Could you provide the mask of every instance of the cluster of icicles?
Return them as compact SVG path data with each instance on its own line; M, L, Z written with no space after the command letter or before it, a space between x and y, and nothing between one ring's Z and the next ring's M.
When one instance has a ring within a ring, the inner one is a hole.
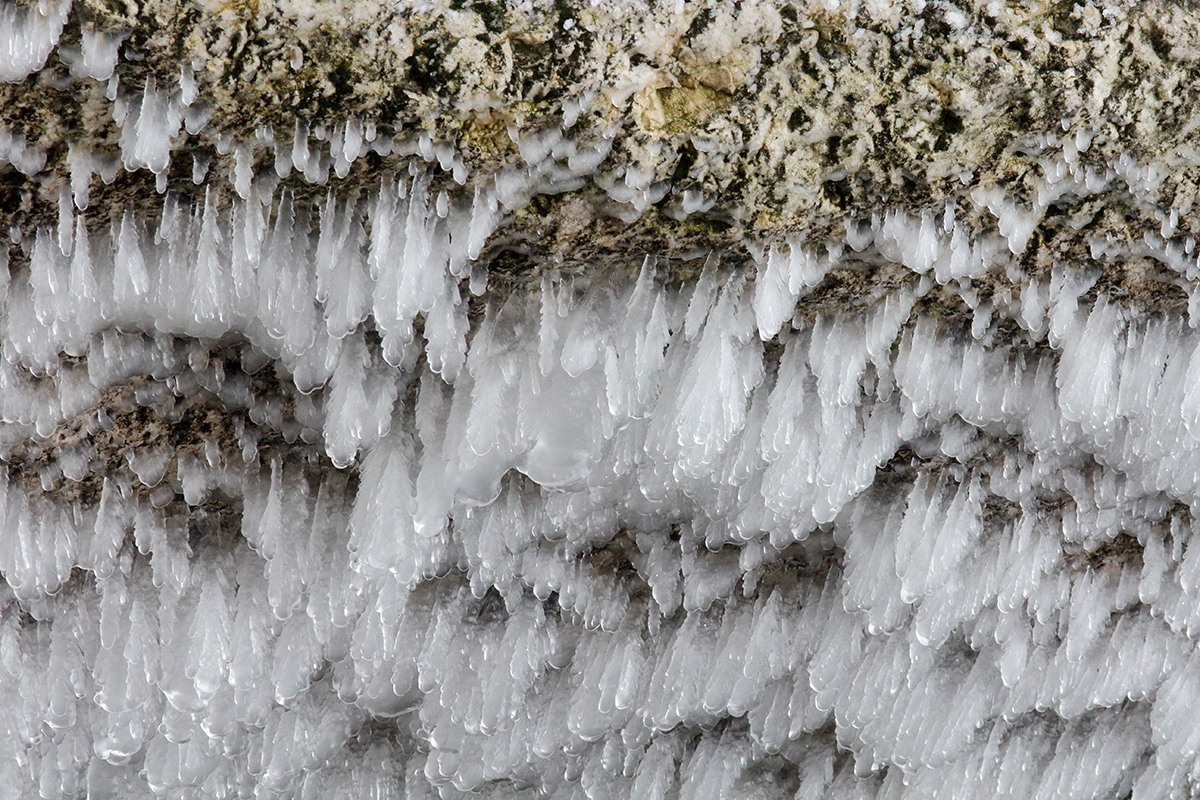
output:
M18 458L0 492L0 797L451 798L473 793L571 798L884 797L1170 797L1200 782L1200 654L1200 339L1189 325L1200 313L1195 242L1174 240L1175 211L1131 253L1098 239L1087 263L1028 277L1012 262L1052 204L1124 184L1135 199L1152 199L1161 175L1124 158L1102 172L1081 163L1089 131L1029 145L1047 151L1029 206L982 187L969 200L996 217L996 233L972 239L949 206L915 218L899 211L849 223L843 241L810 246L799 237L762 246L755 275L726 270L711 256L692 285L667 287L653 258L608 275L545 275L470 323L465 292L486 293L487 270L477 259L505 216L536 194L599 186L618 215L632 220L670 189L636 168L599 174L612 141L576 144L564 136L590 99L565 103L562 126L515 138L522 160L467 197L439 188L434 163L460 186L469 175L447 144L395 138L358 119L218 142L233 166L195 207L167 193L159 218L84 216L94 174L111 183L121 168L156 172L161 191L182 129L196 135L212 121L195 74L125 89L117 70L121 37L83 29L79 49L59 52L74 78L108 81L119 154L71 145L58 225L16 241L21 256L0 263L0 455ZM136 402L154 409L204 395L238 418L239 447L130 446L116 465L85 438L28 456L65 424L87 416L92 431L114 424L101 398L134 380ZM69 15L69 0L0 6L0 81L21 81L47 63ZM1191 319L1119 305L1094 289L1102 259L1150 258L1191 297ZM796 317L797 304L835 268L904 265L911 278L857 310ZM315 207L279 186L295 170L315 184L346 174L365 152L423 162L357 195L329 196ZM913 315L914 305L936 285L959 296L974 317L967 329ZM0 160L31 176L48 157L18 131L0 130ZM688 191L666 212L686 216L712 201ZM252 377L272 363L284 386L267 390ZM259 450L262 432L281 433L290 446ZM1020 344L1002 341L997 320L1016 323ZM255 175L256 149L274 149L273 165ZM210 162L195 154L192 179L207 181ZM89 480L97 496L67 502Z
M1164 797L1191 785L1200 729L1190 707L1200 688L1200 546L1192 516L1200 496L1200 339L1180 316L1138 313L1092 290L1099 270L1067 266L983 299L973 280L1009 266L1005 235L968 242L950 211L917 219L896 212L851 225L844 242L808 247L799 237L763 247L757 275L727 271L711 256L692 285L664 286L655 259L597 277L547 274L468 324L463 287L483 291L487 273L473 259L500 217L485 193L461 207L431 191L421 170L359 200L330 198L313 211L284 191L186 208L171 197L153 230L130 213L103 226L64 209L62 224L21 241L29 262L5 283L0 401L5 448L43 439L65 421L93 413L104 391L149 375L138 400L148 406L204 391L248 419L242 447L173 453L164 443L126 452L127 470L80 444L41 470L42 493L14 470L2 495L0 660L0 790L17 796L312 797L452 797L478 790L559 797L934 796L954 786L989 796ZM890 262L911 267L911 279L855 311L794 317L795 304L834 268ZM293 408L288 448L258 454L257 429L284 428L278 394L256 389L249 374L273 361ZM937 283L975 309L968 329L912 315L913 305ZM100 480L95 501L66 503L58 490L80 480ZM997 316L1016 322L1025 346L997 340ZM207 501L240 506L240 533ZM243 370L214 355L240 345Z

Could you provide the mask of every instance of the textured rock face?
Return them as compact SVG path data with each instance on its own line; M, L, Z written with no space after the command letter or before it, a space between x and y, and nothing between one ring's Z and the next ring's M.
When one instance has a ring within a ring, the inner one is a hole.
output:
M1193 203L1200 152L1193 116L1198 17L1181 4L719 3L149 3L45 2L0 7L0 200L9 219L0 320L0 797L457 797L461 795L629 797L1192 796L1197 778L1200 606L1200 345Z

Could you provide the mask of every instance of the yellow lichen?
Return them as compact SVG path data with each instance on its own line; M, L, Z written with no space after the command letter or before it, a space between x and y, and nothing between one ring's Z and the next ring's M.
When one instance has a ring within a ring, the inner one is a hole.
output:
M718 68L710 68L697 75L683 77L677 85L661 85L655 82L635 94L632 108L635 121L645 132L668 137L680 135L699 128L715 114L727 108L733 96L724 88L728 86L728 73Z

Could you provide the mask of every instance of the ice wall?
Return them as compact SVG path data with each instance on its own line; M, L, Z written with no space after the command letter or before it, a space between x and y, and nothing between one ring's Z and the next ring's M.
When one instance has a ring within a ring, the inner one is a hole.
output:
M493 171L471 163L459 144L349 116L330 122L294 119L223 139L217 154L179 144L209 124L207 100L190 66L169 81L111 82L115 145L73 144L66 177L43 171L52 154L18 133L0 135L0 153L17 173L45 179L55 203L11 212L0 277L0 797L523 798L1188 797L1196 784L1200 537L1200 258L1178 210L1158 198L1167 166L1133 155L1089 161L1094 130L1071 124L1021 140L1038 164L1020 187L976 184L956 202L887 201L831 220L748 231L736 248L615 247L601 269L568 251L512 270L505 258L534 248L511 225L535 203L585 193L593 224L663 213L702 221L720 202L612 160L619 133L575 126L611 98L574 97L536 130L508 130L518 157ZM48 59L70 7L48 3L0 12L13 37L0 78L23 81ZM86 30L68 68L80 82L120 77L121 34ZM1128 242L1092 226L1119 203L1157 216L1157 229ZM130 176L153 176L150 197L113 193ZM201 190L178 191L179 172Z

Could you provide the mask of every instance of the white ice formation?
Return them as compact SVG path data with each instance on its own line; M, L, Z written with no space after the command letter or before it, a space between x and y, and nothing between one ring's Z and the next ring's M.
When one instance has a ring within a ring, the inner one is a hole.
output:
M678 285L655 253L631 253L626 269L597 274L540 269L535 279L490 291L484 248L508 215L536 196L600 182L618 211L633 218L666 192L635 174L599 177L606 141L575 142L560 127L519 139L524 164L462 191L466 169L448 144L379 133L360 120L228 143L238 167L193 203L167 191L153 220L131 209L103 217L88 208L93 176L143 168L165 175L179 127L205 124L188 74L172 91L149 82L120 108L122 166L76 151L57 217L3 252L0 381L0 576L0 797L425 798L439 797L674 798L1185 797L1200 778L1200 333L1200 268L1193 242L1174 239L1171 217L1133 253L1097 239L1087 260L1028 275L1020 259L1048 206L1066 195L1086 197L1121 181L1135 198L1153 195L1155 170L1126 159L1100 174L1076 160L1087 134L1033 143L1047 153L1031 205L981 189L971 199L996 217L995 231L972 236L949 207L848 220L842 237L809 242L801 232L754 243L750 265L699 253L696 280ZM0 79L38 68L67 4L0 11ZM1187 308L1144 308L1106 290L1101 273L1137 257L1192 300ZM313 183L341 174L368 149L409 158L409 168L353 193L304 194L282 180L296 170ZM888 274L855 305L807 304L830 274ZM117 45L92 37L75 62L80 75L107 80ZM26 147L9 134L0 150L20 170ZM959 318L921 313L936 294Z

